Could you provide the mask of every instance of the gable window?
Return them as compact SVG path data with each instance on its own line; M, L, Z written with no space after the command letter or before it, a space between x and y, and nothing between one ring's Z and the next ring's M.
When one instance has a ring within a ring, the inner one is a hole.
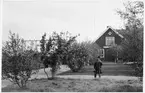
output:
M115 37L106 37L106 45L108 46L116 44L115 43Z

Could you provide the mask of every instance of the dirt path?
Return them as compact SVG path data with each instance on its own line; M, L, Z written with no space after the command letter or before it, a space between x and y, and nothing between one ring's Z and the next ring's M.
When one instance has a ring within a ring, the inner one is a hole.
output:
M103 76L99 79L105 79L118 80L137 80L138 78L137 77L127 76L105 76L107 75ZM58 77L68 79L94 79L94 76L90 75L64 75L62 76L56 76ZM98 79L97 77L96 79Z

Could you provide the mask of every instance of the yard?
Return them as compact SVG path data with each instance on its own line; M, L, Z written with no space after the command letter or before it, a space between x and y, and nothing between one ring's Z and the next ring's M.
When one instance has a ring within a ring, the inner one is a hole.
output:
M135 76L133 74L134 70L130 67L128 66L130 65L125 65L120 63L116 64L111 62L104 62L102 68L102 73L103 71L102 75L117 76L119 75L124 76ZM87 66L83 68L83 69L78 72L75 73L70 70L59 74L60 75L93 75L93 71L94 71L92 64L91 66Z
M32 77L34 78L29 81L26 89L20 89L17 85L11 84L7 85L7 86L2 88L2 91L5 92L46 92L142 92L143 90L143 84L142 82L138 80L138 78L133 76L133 70L126 65L120 64L108 63L104 63L103 67L103 71L102 78L100 79L94 79L93 74L93 66L87 66L83 68L80 72L74 73L69 70L70 69L65 66L61 67L61 68L57 75L57 78L53 80L48 80L44 77L46 77L43 71L44 70L40 70L37 76L38 77L34 76ZM3 81L3 83L2 86L4 83Z

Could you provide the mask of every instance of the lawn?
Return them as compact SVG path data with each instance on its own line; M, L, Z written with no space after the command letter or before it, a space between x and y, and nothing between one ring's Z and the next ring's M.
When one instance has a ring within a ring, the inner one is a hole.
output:
M110 63L104 63L103 68L102 66L103 74L103 75L101 79L94 79L93 76L93 66L86 66L79 72L74 73L64 66L60 69L60 73L56 74L59 76L56 79L52 80L48 80L44 78L38 79L33 79L29 81L26 89L21 89L16 85L13 84L3 88L2 89L3 92L142 92L143 90L143 83L137 79L131 78L128 77L133 77L133 74L131 74L135 71L132 69L127 65ZM40 76L45 76L44 72L43 71L39 71L41 72L37 75ZM126 78L122 78L121 76L126 76ZM73 78L74 77L79 77L77 78ZM69 76L71 78L67 78ZM61 78L63 77L67 77L65 78ZM64 69L65 68L67 69Z
M9 86L2 89L3 92L10 92L8 91L15 92L141 92L143 91L142 82L141 82L138 80L120 80L106 79L66 79L58 78L54 80L41 79L37 80L33 80L29 81L29 82L27 86L29 87L25 89L21 89L16 85L9 85Z
M102 71L103 72L102 75L116 76L120 75L119 76L121 75L122 76L134 76L134 70L130 67L129 66L129 65L120 64L116 64L109 62L107 63L106 61L104 64L103 62ZM61 75L93 75L93 70L94 72L93 65L89 65L91 66L86 66L78 72L72 72L71 70L58 74Z

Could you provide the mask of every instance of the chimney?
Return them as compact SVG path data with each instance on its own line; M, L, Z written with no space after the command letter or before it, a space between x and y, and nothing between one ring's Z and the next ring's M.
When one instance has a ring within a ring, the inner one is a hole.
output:
M107 28L110 28L110 26L107 26Z

